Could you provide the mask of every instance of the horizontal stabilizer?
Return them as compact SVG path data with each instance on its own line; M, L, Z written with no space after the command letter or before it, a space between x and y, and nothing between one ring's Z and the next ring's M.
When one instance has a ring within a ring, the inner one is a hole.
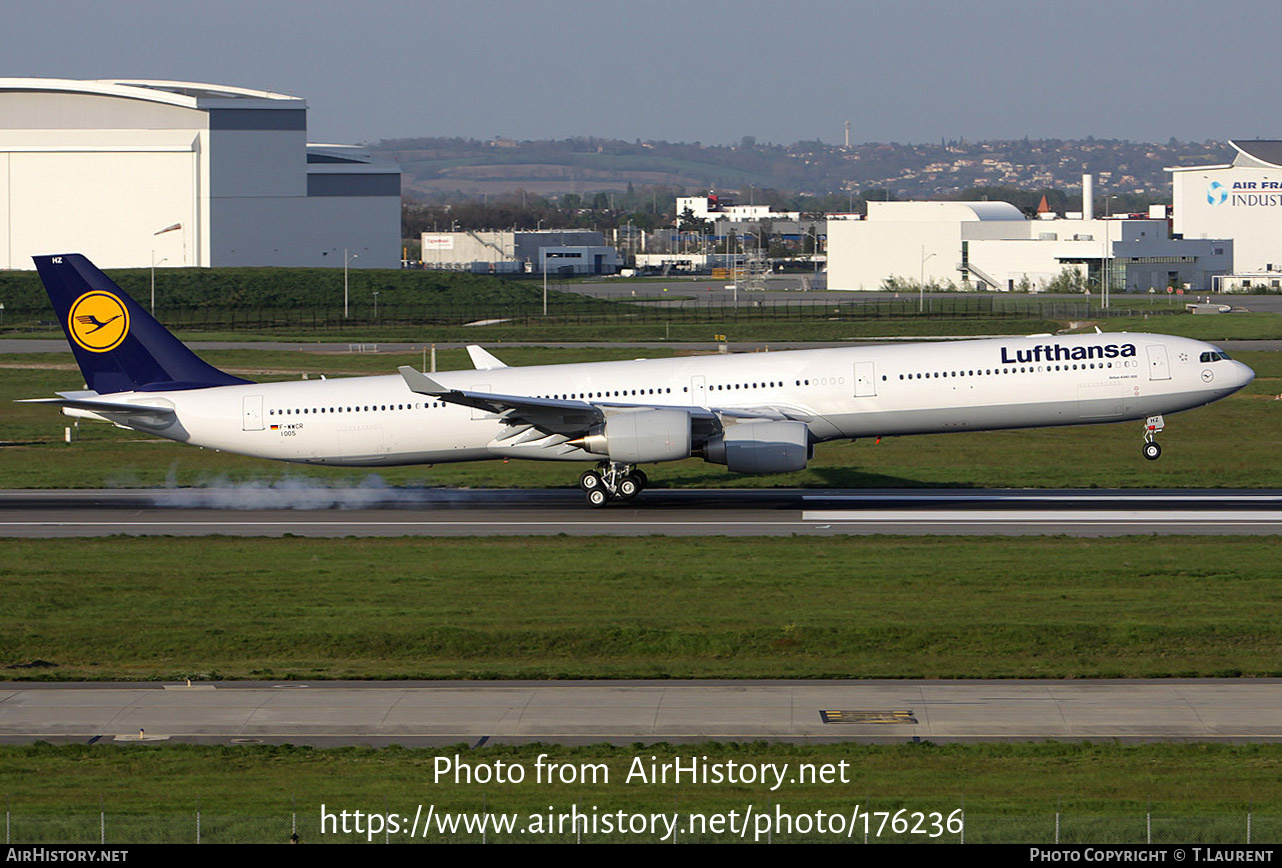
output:
M39 403L88 411L110 417L114 415L127 415L149 427L158 428L172 424L176 419L175 410L170 407L142 404L137 404L83 397L60 397L53 398L21 399L19 403Z

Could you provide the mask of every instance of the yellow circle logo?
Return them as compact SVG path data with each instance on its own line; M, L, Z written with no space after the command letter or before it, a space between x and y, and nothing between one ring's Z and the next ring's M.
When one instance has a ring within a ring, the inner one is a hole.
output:
M68 319L68 332L80 347L92 352L107 352L119 346L129 332L129 316L126 308L119 298L109 292L98 290L83 294L72 304Z

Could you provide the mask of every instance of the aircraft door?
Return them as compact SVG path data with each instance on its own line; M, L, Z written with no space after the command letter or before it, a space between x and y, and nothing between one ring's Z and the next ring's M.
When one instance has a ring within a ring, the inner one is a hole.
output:
M1147 352L1150 380L1170 380L1169 362L1165 345L1148 345L1146 348Z
M488 420L499 419L498 415L479 408L474 407L471 411L471 420ZM470 390L475 392L486 393L492 392L492 388L489 384L471 385Z
M242 422L244 431L256 431L263 430L263 395L245 396L242 402Z
M691 391L691 405L701 407L707 406L705 376L693 376L691 380L690 393Z
M855 397L870 397L876 395L875 362L856 362L854 368Z

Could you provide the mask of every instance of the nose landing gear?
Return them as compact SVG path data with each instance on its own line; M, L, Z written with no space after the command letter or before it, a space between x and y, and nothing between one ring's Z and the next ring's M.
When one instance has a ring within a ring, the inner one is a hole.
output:
M628 500L637 496L645 487L648 481L646 474L632 465L617 462L601 461L596 469L586 471L580 476L579 485L585 493L588 504L597 508L605 506L612 499Z
M1144 457L1149 460L1155 460L1160 457L1162 449L1155 439L1155 435L1164 429L1164 419L1161 415L1150 417L1146 420L1143 450Z

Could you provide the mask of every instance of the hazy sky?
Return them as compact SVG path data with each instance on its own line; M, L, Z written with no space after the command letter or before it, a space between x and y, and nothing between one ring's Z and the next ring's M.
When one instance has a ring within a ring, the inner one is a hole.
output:
M273 2L269 0L28 0L5 5L0 76L179 79L275 90L307 99L312 141L361 142L404 136L545 138L582 135L730 144L749 134L764 143L816 139L839 144L849 119L852 142L1097 136L1137 140L1282 138L1271 112L1278 111L1275 38L1282 20L1282 4L1260 0L1131 2L1120 0L926 2L922 0L702 0L622 2L471 0Z

